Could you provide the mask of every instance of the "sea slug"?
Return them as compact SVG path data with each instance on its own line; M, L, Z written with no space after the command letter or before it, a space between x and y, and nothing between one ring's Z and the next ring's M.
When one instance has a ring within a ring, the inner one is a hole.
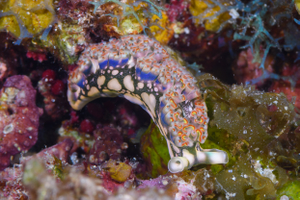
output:
M199 145L207 139L207 133L208 119L206 106L196 80L191 73L172 58L164 47L159 42L144 35L136 35L132 36L124 36L119 39L112 39L108 42L103 42L99 44L92 44L87 47L78 60L78 68L70 73L68 83L68 99L72 108L78 110L85 106L89 102L100 97L114 97L118 96L123 97L134 103L139 105L145 109L150 115L166 139L171 159L168 165L169 171L175 173L188 169L197 164L224 164L228 162L228 157L225 152L215 149L202 149Z

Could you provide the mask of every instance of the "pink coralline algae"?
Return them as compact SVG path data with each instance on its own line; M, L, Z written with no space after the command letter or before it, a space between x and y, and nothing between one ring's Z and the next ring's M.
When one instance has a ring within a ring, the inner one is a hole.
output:
M94 125L90 120L86 119L82 121L81 120L80 127L80 131L86 133L91 133L93 132L95 128Z
M182 0L171 0L171 2L170 4L166 4L165 6L167 10L167 12L169 19L171 22L175 22L179 16L180 17L183 13L183 12L187 12L189 5L190 4L186 1Z
M249 49L242 51L239 55L237 60L233 67L234 76L238 84L244 83L242 84L244 84L250 81L258 78L262 76L264 72L264 69L260 68L260 62L256 62L252 59L254 59L253 51L252 53L251 48L247 48ZM265 69L270 73L274 72L273 71L274 60L271 56L267 56L265 63ZM263 56L263 52L261 50L261 57Z
M37 140L39 122L39 118L43 113L42 109L38 108L35 103L36 92L32 85L30 80L27 76L17 75L8 78L5 83L0 93L0 161L0 170L2 170L10 164L10 157L21 152L29 150L36 142Z
M281 74L283 78L279 80L275 80L272 84L268 90L268 91L273 92L280 93L284 93L289 101L293 102L295 107L299 108L300 109L300 72L297 64L291 64L293 65L288 64L284 64L281 71ZM294 85L292 84L294 81Z
M0 199L10 199L12 200L21 199L25 200L29 198L28 197L27 190L26 192L22 182L23 171L21 167L15 167L13 168L6 168L5 170L1 171L0 172Z
M300 108L300 81L298 81L295 88L293 89L292 90L290 82L282 80L278 80L273 83L269 90L273 92L280 93L284 93L289 101L293 102L294 100L294 104L299 110ZM295 101L294 99L295 97Z
M163 175L165 176L160 176L154 179L148 180L141 180L142 184L138 186L138 190L140 190L148 188L152 188L159 189L166 192L167 193L172 195L173 199L184 200L192 199L193 200L201 200L202 196L200 190L194 185L194 181L193 179L189 180L186 176L184 180L182 177L179 177L183 175L176 176L170 175Z
M9 74L7 72L9 71L7 70L8 68L6 63L0 59L0 80L2 83L3 79Z
M241 51L236 62L233 66L233 70L237 83L242 84L247 84L251 83L256 85L256 87L264 87L265 90L269 92L284 93L290 102L293 102L295 107L300 108L300 101L299 97L300 85L300 80L299 82L300 74L297 64L292 64L288 62L283 63L277 71L280 73L276 74L275 71L276 68L275 63L275 58L270 55L267 56L264 63L264 68L260 68L260 62L255 61L254 56L250 48L246 49L248 50ZM262 58L264 53L261 51L259 56ZM267 79L270 83L265 84ZM277 66L278 69L278 63Z

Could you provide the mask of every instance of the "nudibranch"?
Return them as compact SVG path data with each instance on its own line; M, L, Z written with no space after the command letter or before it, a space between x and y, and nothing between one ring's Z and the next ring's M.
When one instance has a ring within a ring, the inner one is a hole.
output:
M130 35L97 44L90 44L81 55L78 61L78 67L74 71L70 72L68 83L68 99L73 109L78 110L82 108L89 102L100 97L114 97L118 96L123 97L132 102L139 105L148 112L158 127L161 133L166 139L169 152L171 158L168 165L169 171L173 173L179 172L198 164L224 164L228 162L228 157L226 152L215 149L201 149L200 144L206 140L208 123L207 109L200 89L195 78L188 70L177 62L159 42L144 35Z

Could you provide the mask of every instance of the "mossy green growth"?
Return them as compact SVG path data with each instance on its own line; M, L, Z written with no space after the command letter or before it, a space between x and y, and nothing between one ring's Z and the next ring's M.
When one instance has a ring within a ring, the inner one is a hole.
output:
M232 199L274 199L278 196L275 191L280 190L284 184L291 184L291 182L296 180L297 175L291 176L291 172L298 169L296 160L300 160L292 156L300 153L297 143L299 144L296 130L294 106L287 99L283 94L269 93L255 90L255 88L248 86L242 86L234 85L230 87L224 84L209 74L205 74L197 77L200 88L206 91L204 96L208 110L208 115L210 119L208 130L208 137L206 142L200 147L221 149L227 152L229 156L229 163L223 166L223 170L216 166L211 165L210 169L218 184L215 192L219 194L219 197L232 197ZM288 176L285 170L291 170ZM203 181L197 180L199 184L203 184Z
M56 27L55 32L48 36L47 40L34 39L36 40L32 41L37 45L33 48L41 47L45 49L49 49L49 51L57 57L63 64L67 64L67 65L76 63L78 59L80 54L79 54L81 47L85 45L86 44L83 27L77 24L79 23L75 22L70 22L62 21L60 25Z
M298 180L296 181L290 182L286 184L280 189L277 191L277 195L276 199L279 200L280 200L283 195L286 195L289 199L290 200L299 200L300 198L300 181Z
M222 147L229 150L234 146L234 143L242 141L248 145L246 150L251 151L253 158L259 156L263 159L265 163L270 159L269 150L271 150L266 147L273 142L290 128L294 119L295 113L294 108L292 105L283 94L271 93L267 93L255 90L255 88L248 86L246 87L234 85L231 88L222 83L210 75L205 75L197 77L200 87L206 89L208 95L206 100L209 112L208 113L210 120L210 127L215 127L214 132L221 132L216 129L227 131L228 134L216 135L214 142L218 142L215 139L219 140L218 144ZM210 131L209 135L215 134Z
M62 180L63 179L65 178L64 169L63 170L63 165L62 161L58 158L54 156L54 164L52 169L52 173L57 177Z
M217 149L225 151L227 153L229 157L229 161L226 165L227 167L232 165L236 162L236 158L234 154L231 153L231 147L228 147L229 144L230 146L229 140L228 138L224 140L225 139L220 140L220 138L226 138L227 135L228 137L228 133L227 132L223 130L217 129L214 127L210 128L208 128L208 137L205 143L201 144L201 147L204 149ZM223 169L224 169L224 165L211 165L211 169L213 174L217 174L219 172Z
M147 176L154 178L158 177L160 175L166 174L168 171L168 163L170 159L169 152L167 147L167 143L163 135L162 135L157 127L153 121L152 121L150 125L146 131L141 138L141 143L140 141L142 155L144 159L147 164L147 172L148 172ZM140 175L144 178L146 178L145 175Z

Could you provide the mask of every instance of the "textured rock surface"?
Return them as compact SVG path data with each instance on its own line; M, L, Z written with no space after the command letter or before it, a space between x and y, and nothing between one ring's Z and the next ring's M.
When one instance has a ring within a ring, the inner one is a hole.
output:
M4 169L4 168L10 164L10 156L17 154L21 152L29 150L36 142L38 133L39 119L40 115L43 113L41 109L37 107L35 103L36 93L35 89L32 87L30 79L26 76L19 75L17 76L13 76L7 79L0 93L0 161L0 170Z

